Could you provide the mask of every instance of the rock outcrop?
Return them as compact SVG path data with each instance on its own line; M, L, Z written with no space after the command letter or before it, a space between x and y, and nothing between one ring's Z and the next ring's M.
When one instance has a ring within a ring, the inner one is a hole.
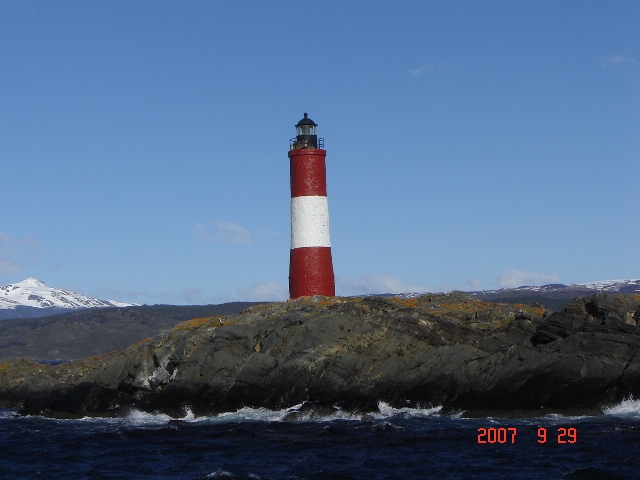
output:
M244 406L280 409L307 402L321 408L338 406L362 411L375 410L378 400L394 405L442 405L446 408L475 409L518 409L595 407L640 393L640 296L600 294L573 301L563 310L552 314L539 306L486 303L459 292L443 295L427 295L413 299L313 297L253 307L236 316L203 318L185 322L155 337L118 352L52 367L17 359L0 364L0 406L18 408L25 413L65 416L88 415L116 415L130 407L180 416L182 408L188 404L196 415L235 410Z
M256 302L234 302L216 305L184 306L161 305L108 308L95 308L43 318L0 320L0 362L16 358L22 358L42 363L57 363L85 358L123 349L132 344L157 334L163 329L171 328L179 323L197 317L236 314L251 306L261 304Z

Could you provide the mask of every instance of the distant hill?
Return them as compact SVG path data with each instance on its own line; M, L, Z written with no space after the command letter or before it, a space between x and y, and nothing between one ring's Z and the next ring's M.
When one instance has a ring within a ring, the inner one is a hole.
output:
M0 286L0 320L11 318L36 318L90 308L121 307L134 306L135 304L120 302L113 300L103 300L85 296L80 294L48 286L42 281L33 278L29 278L23 281L8 285Z
M514 304L518 303L525 304L541 304L549 310L558 311L573 299L601 292L623 294L640 294L640 279L633 279L629 280L616 280L567 285L563 284L551 284L540 286L524 286L513 288L506 288L495 290L469 291L463 292L484 301ZM405 293L403 294L385 294L379 295L386 297L413 298L424 295L424 293Z
M588 296L598 292L625 294L640 294L640 279L633 279L629 280L621 280L603 281L569 285L559 284L552 284L540 286L525 286L495 290L476 291L467 293L475 297L486 301L508 303L522 303L527 304L540 303L547 308L555 311L559 310L576 297Z
M118 350L140 341L176 324L189 319L214 316L235 314L261 302L236 302L217 305L191 306L176 306L166 305L100 308L94 308L51 316L31 319L17 319L0 321L0 361L18 357L27 359L54 362L83 358Z

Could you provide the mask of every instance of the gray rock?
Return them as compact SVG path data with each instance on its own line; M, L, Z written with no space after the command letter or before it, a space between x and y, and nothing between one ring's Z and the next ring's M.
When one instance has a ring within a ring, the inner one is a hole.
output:
M457 292L450 295L431 295L409 300L375 298L353 299L315 297L251 308L239 315L186 322L151 339L115 353L50 367L18 359L0 364L0 405L31 413L59 416L118 415L130 407L180 416L186 404L197 414L211 414L246 407L286 408L302 404L307 406L290 417L309 416L308 407L327 411L340 407L366 412L376 410L379 400L395 406L438 405L453 409L493 409L590 408L640 393L640 328L628 320L638 318L640 300L637 296L600 294L576 300L559 312L549 315L542 306L490 304Z

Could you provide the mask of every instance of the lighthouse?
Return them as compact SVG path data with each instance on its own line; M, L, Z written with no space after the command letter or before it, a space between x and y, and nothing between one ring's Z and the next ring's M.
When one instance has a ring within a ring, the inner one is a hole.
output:
M317 125L304 112L304 117L296 125L296 137L291 140L289 153L290 163L291 198L291 241L289 283L289 294L292 299L302 296L318 295L335 296L335 282L332 262L326 182L326 169L324 143L322 138L318 138L316 132Z

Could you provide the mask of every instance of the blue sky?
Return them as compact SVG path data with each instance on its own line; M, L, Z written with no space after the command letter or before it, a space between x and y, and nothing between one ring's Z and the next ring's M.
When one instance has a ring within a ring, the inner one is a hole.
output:
M304 111L315 121L326 146L332 247L338 294L479 289L562 282L569 283L640 277L640 2L475 1L319 2L29 2L2 0L0 12L0 285L30 277L92 296L141 303L194 304L286 298L290 241L288 143Z

